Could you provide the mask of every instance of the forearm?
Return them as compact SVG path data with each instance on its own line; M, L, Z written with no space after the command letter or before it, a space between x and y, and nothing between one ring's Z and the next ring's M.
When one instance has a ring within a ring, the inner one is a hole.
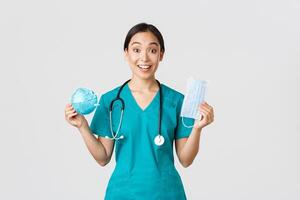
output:
M102 164L107 162L108 158L105 148L101 142L97 140L97 139L92 133L89 127L90 126L85 126L85 127L78 129L82 136L87 147L89 151L92 155L96 161L102 165Z
M184 167L187 167L192 164L193 161L198 153L200 147L199 143L200 145L201 130L203 129L196 128L194 127L184 146L183 147L180 152L181 163L182 163Z

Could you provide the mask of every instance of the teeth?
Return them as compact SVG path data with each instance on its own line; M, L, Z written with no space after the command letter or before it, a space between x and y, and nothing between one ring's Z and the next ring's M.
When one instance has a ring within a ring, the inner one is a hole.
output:
M150 68L150 66L148 65L137 65L141 68L146 69Z

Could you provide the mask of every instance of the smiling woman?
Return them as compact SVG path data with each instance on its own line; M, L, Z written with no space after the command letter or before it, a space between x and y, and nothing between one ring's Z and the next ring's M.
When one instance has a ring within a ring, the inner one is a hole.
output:
M192 129L185 127L181 122L180 113L184 95L156 80L155 73L163 57L165 50L163 37L156 27L142 22L130 29L124 43L124 56L132 71L132 77L121 86L116 87L101 96L100 101L90 125L84 117L76 112L71 105L67 105L65 112L66 119L69 123L78 128L91 154L101 166L105 166L110 160L115 146L116 166L108 184L106 191L105 200L141 199L146 200L154 199L167 200L171 199L182 200L186 199L184 188L181 178L174 165L173 145L175 140L176 153L181 164L186 168L192 163L198 152L201 132L202 128L209 124L213 121L213 108L205 102L199 108L203 117L199 122L189 118L185 120L187 124L194 125ZM117 136L120 131L121 136Z
M148 27L144 24L140 24L130 30L125 40L124 47L125 57L130 66L133 73L138 77L142 79L153 79L159 63L163 59L164 49L164 42L161 34L155 27L150 25Z

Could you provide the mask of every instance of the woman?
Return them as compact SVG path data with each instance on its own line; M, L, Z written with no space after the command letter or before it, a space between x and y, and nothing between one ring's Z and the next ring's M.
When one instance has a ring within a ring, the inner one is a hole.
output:
M78 114L70 104L66 105L65 114L66 120L72 125L77 127L83 138L87 147L94 158L102 167L108 164L111 158L115 145L116 166L108 184L106 191L105 199L109 200L114 199L135 199L140 200L155 199L182 200L186 197L181 179L174 165L173 146L174 140L177 155L181 164L185 167L191 165L198 152L201 130L213 121L213 108L205 102L198 106L202 115L202 120L185 119L186 124L194 124L194 128L186 128L181 122L180 113L184 95L158 82L155 78L155 73L164 54L165 50L163 38L160 32L155 26L141 22L129 30L124 43L124 54L132 72L132 76L130 80L122 85L102 95L90 126L84 116ZM122 116L122 100L125 108ZM121 99L112 102L118 95ZM109 109L113 107L111 115Z

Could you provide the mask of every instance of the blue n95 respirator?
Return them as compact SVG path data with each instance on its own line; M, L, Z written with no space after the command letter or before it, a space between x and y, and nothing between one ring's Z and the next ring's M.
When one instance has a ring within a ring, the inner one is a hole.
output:
M71 103L74 108L78 114L85 115L92 113L98 105L98 100L97 96L92 90L85 88L78 88L73 94L71 98Z

